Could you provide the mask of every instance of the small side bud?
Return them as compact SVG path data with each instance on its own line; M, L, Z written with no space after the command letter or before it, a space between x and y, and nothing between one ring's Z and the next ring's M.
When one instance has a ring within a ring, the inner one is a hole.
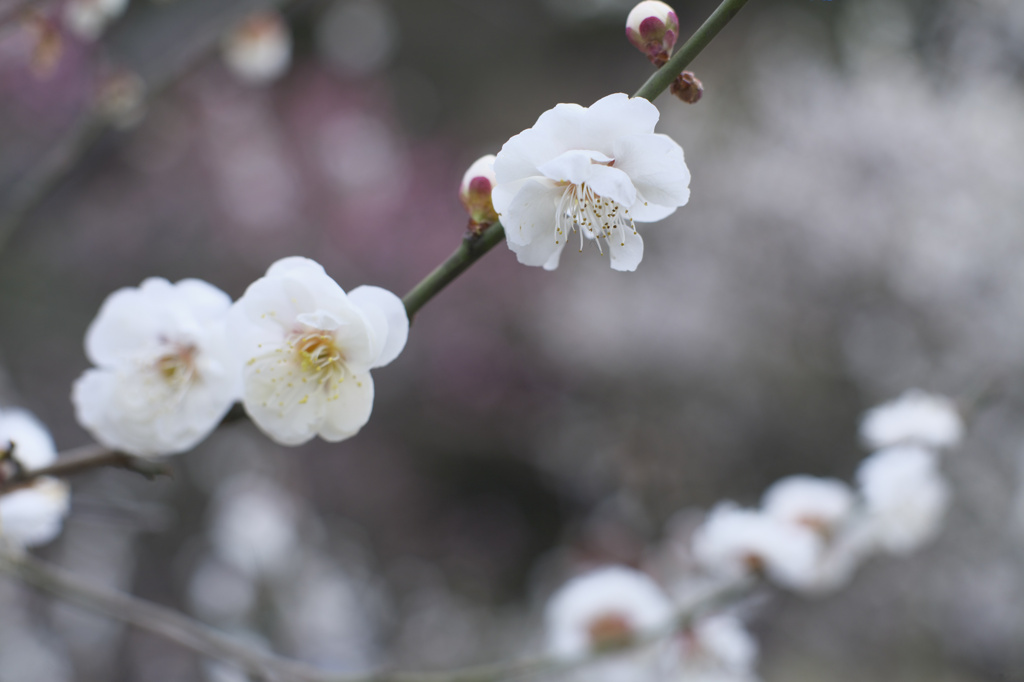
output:
M479 233L484 228L498 220L498 216L492 204L491 193L496 182L494 170L495 155L485 155L473 163L464 175L460 187L459 196L460 200L470 216L469 229L475 233Z
M291 61L292 41L288 28L281 16L273 11L252 13L226 34L222 43L224 60L230 71L244 81L251 84L265 84L277 79L286 71Z
M100 81L96 101L97 111L117 129L129 129L140 123L145 114L146 85L139 75L128 70L120 69L106 76Z
M626 35L630 43L646 55L655 65L660 67L667 61L679 34L679 24L677 16L671 6L657 0L645 0L635 6L628 15L626 25Z
M691 104L695 103L701 99L704 89L700 80L691 71L683 71L670 86L670 92L675 96L685 102Z

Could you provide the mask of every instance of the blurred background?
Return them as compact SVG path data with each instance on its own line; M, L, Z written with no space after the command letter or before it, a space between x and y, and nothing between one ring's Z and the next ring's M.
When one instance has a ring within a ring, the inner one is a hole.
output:
M418 314L404 355L375 375L375 416L358 436L342 443L280 449L244 422L221 429L197 450L172 459L175 479L150 482L113 470L76 478L66 531L41 554L92 581L132 592L303 660L353 673L383 666L434 669L507 657L539 647L542 601L579 567L608 561L643 565L690 513L725 499L754 504L771 481L794 472L850 479L862 457L855 432L861 412L912 387L947 393L971 408L967 446L945 460L955 499L938 541L911 558L876 558L839 594L813 599L775 593L748 614L761 642L765 680L1007 680L1024 678L1024 149L1024 5L1014 0L753 0L691 67L706 87L696 106L662 96L660 129L683 145L693 177L690 205L643 231L647 255L636 274L613 273L597 251L567 252L556 272L523 267L500 245ZM63 450L90 442L74 421L69 385L88 366L82 348L84 330L109 292L151 276L204 278L236 297L278 257L313 256L347 289L367 282L403 294L455 248L467 223L456 192L464 169L560 101L589 104L609 92L636 90L652 69L622 35L631 0L299 0L279 3L295 44L287 73L267 84L246 83L221 59L220 36L262 3L251 0L136 0L94 40L67 29L61 3L38 2L28 16L11 0L0 4L0 354L8 399L39 414ZM4 682L245 680L239 672L2 580L0 584L0 677ZM684 39L711 13L714 2L677 3Z

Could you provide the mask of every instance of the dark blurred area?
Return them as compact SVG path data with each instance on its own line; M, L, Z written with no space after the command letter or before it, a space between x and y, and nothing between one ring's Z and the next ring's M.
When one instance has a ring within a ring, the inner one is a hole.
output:
M113 470L77 478L64 535L41 554L95 582L121 588L302 659L352 673L382 666L435 668L508 657L538 644L541 600L576 566L609 561L641 564L679 511L730 499L752 504L774 479L797 472L849 479L861 458L856 425L862 411L915 385L968 402L981 393L966 447L947 460L955 502L941 539L915 557L875 560L842 593L817 600L778 595L756 611L765 680L1007 680L1024 678L1024 498L1021 494L1024 391L1024 5L1014 0L753 0L692 66L706 90L696 106L661 97L659 129L683 145L693 177L691 202L666 221L643 228L647 255L636 274L615 273L594 250L566 254L555 273L521 266L501 244L422 310L401 358L376 374L374 417L358 436L342 443L280 449L245 423L224 427L198 449L174 459L175 479L150 482ZM246 0L133 1L127 12L93 45L64 34L56 63L40 71L33 34L13 19L0 26L0 351L9 397L45 420L62 450L87 443L68 398L71 382L88 366L81 345L86 327L109 292L152 276L205 279L236 297L276 259L294 254L316 258L346 290L367 282L403 294L457 247L467 221L455 194L464 169L560 101L590 104L608 92L636 90L652 69L621 35L630 0L299 0L281 5L296 42L290 71L269 86L244 85L219 60L219 35L262 3ZM239 672L5 582L0 583L0 678L5 681L245 680ZM136 73L146 85L144 117L110 126L99 97L112 74ZM685 38L716 5L701 1L676 6Z

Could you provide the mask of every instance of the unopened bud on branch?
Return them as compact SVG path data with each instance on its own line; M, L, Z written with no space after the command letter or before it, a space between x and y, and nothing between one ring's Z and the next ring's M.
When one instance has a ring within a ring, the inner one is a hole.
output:
M627 17L626 34L629 41L659 67L666 62L674 46L679 33L679 25L677 16L671 6L657 0L645 0L635 6Z
M470 217L470 230L477 232L498 220L498 216L493 206L491 196L492 189L496 183L494 171L495 155L485 155L473 163L465 173L461 182L459 196Z
M675 96L685 102L691 104L695 103L701 99L704 89L700 80L691 71L683 71L670 86L670 92Z

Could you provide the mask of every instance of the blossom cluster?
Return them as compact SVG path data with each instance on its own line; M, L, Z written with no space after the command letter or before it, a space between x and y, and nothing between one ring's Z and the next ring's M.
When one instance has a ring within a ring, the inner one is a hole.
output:
M371 369L389 364L404 348L409 324L400 298L379 287L361 286L347 293L314 261L296 256L279 260L233 304L229 296L207 282L187 278L175 284L159 278L149 278L136 288L125 288L110 294L87 331L85 353L93 364L74 384L72 396L79 422L104 446L139 456L154 457L188 451L208 436L238 400L256 425L273 440L284 445L298 445L318 436L334 442L352 436L369 420L373 399Z
M586 680L711 680L733 682L756 680L757 645L735 611L703 611L679 621L687 605L680 597L694 594L694 585L735 586L762 579L805 594L818 594L844 586L862 562L875 552L904 555L924 546L938 534L949 499L949 489L939 470L939 453L961 443L963 423L953 403L941 396L911 390L898 399L867 411L861 423L861 439L873 452L856 470L856 489L839 480L798 474L779 480L765 491L759 508L746 508L724 501L712 509L691 536L687 552L697 570L689 574L664 576L674 588L668 591L643 572L619 566L603 567L568 581L550 599L546 613L549 652L558 659L571 660L614 649L628 649L627 653L600 662L585 671Z
M692 555L709 574L730 579L756 574L792 590L810 593L829 591L845 585L857 567L875 551L904 555L920 548L936 537L949 501L949 489L939 469L939 451L959 445L963 430L961 419L950 399L914 390L867 412L861 423L861 441L875 451L861 463L856 473L857 489L837 479L798 475L779 480L765 492L760 509L745 508L724 501L712 509L692 539Z

